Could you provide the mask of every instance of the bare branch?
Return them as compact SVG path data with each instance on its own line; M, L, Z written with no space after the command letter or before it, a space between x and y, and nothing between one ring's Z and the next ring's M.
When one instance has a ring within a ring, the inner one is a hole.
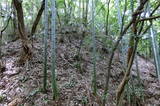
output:
M8 18L6 26L1 30L1 34L5 31L8 26L9 22L11 18L11 16L8 17L10 18Z
M137 20L137 22L146 21L150 21L154 19L160 18L160 14L159 16L154 16L146 18L144 18Z

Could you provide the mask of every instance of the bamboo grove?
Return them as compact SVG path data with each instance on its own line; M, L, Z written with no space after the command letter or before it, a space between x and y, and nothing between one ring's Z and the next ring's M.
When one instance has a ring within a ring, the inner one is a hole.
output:
M60 99L60 94L59 85L57 82L57 55L58 36L57 31L65 26L75 24L82 26L81 30L83 30L80 42L77 51L77 69L83 75L83 69L81 69L82 61L81 57L82 47L84 43L85 36L90 36L91 38L89 44L91 44L91 57L92 68L91 77L89 76L87 77L91 78L91 85L90 87L94 96L99 96L100 98L99 106L105 106L109 92L111 83L110 81L112 69L113 60L115 56L116 51L120 51L121 54L120 59L124 67L123 71L124 73L123 77L116 90L116 106L122 106L123 99L126 92L124 91L129 89L129 81L132 81L131 73L132 69L132 66L135 60L137 69L136 72L138 77L138 81L142 84L138 66L137 55L140 54L144 55L148 58L153 57L156 69L156 76L160 81L160 49L158 45L160 44L160 30L158 29L160 26L160 14L160 1L158 0L43 0L41 1L37 0L33 1L19 0L7 0L9 8L7 11L8 16L5 16L4 11L5 11L2 4L0 4L1 12L0 14L1 16L0 22L3 22L1 26L0 45L0 70L3 66L2 57L2 47L3 43L2 37L4 36L6 28L12 26L14 30L14 34L17 35L16 39L21 39L22 51L18 63L22 65L30 62L33 55L32 51L34 48L34 40L36 37L37 33L42 32L43 38L43 57L42 55L43 65L43 83L40 87L40 92L47 93L48 85L48 71L52 72L51 73L51 83L52 95L54 101ZM102 43L103 47L108 49L110 53L109 57L105 57L109 59L107 67L105 70L105 84L103 90L103 94L98 94L97 81L97 72L100 70L96 68L98 62L97 51L97 43L100 37L100 34L104 36L101 39L105 40ZM48 61L51 61L51 66L50 70L48 70ZM51 53L51 58L48 58L48 51L52 52ZM32 9L33 4L30 3L34 3L36 10ZM11 21L16 22L11 25ZM26 31L30 28L30 32ZM29 68L29 64L27 64L27 68ZM26 5L22 4L26 2ZM36 3L39 4L36 7ZM5 19L2 17L8 17ZM50 47L49 49L48 44Z

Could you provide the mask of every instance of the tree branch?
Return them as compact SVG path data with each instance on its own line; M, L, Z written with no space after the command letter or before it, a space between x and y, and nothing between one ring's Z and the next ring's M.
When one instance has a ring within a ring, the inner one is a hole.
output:
M45 0L43 0L41 6L41 7L38 12L37 16L33 24L31 31L31 35L29 36L33 36L36 31L36 29L41 17L45 6Z
M109 82L111 70L112 61L114 56L115 51L117 48L120 42L125 34L132 24L136 22L136 19L139 14L141 14L145 4L150 0L144 0L142 1L141 1L140 5L138 7L132 15L132 18L129 23L123 30L120 34L116 43L115 44L113 49L112 50L111 57L110 55L108 66L108 71L107 69L108 73L106 71L105 79L106 77L106 84L105 85L104 98L108 92L109 84Z
M160 18L160 14L159 16L154 16L146 18L143 18L136 21L138 22L145 21L149 21L155 19Z
M8 26L9 22L11 18L11 16L8 17L10 18L8 18L6 26L1 30L1 34L5 31Z
M160 1L158 4L152 12L151 11L150 18L152 16L159 7L160 5ZM146 33L151 26L153 24L149 23L151 24L146 28L142 34L142 35Z

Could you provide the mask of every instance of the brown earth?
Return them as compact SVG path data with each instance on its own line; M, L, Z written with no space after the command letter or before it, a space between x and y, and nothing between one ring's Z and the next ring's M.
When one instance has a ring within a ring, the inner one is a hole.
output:
M93 96L91 88L91 75L93 68L92 69L91 55L89 47L83 47L81 51L82 58L81 71L77 69L76 58L75 58L77 54L77 50L76 46L78 46L79 40L74 40L73 39L71 43L67 38L63 38L64 41L58 42L57 53L57 76L58 86L60 93L59 100L55 101L52 100L51 83L51 58L50 43L48 43L48 92L46 93L39 92L42 86L43 76L43 48L42 40L41 38L34 40L34 48L32 49L33 53L33 57L28 63L29 67L27 67L27 64L21 66L16 63L19 58L21 49L20 43L21 44L19 40L10 43L5 45L2 49L3 51L2 56L3 54L2 60L5 64L6 71L0 73L0 106L16 106L20 105L25 106L70 106L85 106L85 103L89 104L93 106L99 106L98 103L100 102L101 96ZM139 105L146 106L160 106L160 84L156 76L155 69L154 65L150 62L138 56L138 63L142 85L140 90L136 87L135 89L137 101L139 100ZM118 85L122 79L123 75L122 71L123 67L121 63L116 60L112 66L111 78L110 83L109 93L107 97L107 101L106 106L115 106L115 92ZM98 95L102 95L104 90L105 78L105 73L107 69L108 60L109 54L98 52L102 55L98 55L96 67L97 69L97 77ZM136 82L135 87L139 83L137 79L136 67L134 63L133 67L132 76L133 82Z

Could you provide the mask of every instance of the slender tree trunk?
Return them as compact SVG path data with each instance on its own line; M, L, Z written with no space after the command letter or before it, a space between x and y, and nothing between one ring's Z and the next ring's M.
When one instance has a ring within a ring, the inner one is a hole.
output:
M45 0L43 0L41 6L41 8L39 10L35 20L32 27L31 32L31 36L33 36L36 30L38 24L41 18L42 14L44 10L45 4Z
M104 103L108 92L109 84L109 82L111 70L112 61L116 50L118 46L124 35L133 23L133 22L136 20L132 18L128 25L127 24L125 28L124 26L124 28L121 32L116 43L115 44L113 50L112 48L112 52L109 60L108 67L108 73L106 73L105 78L106 76L106 81L104 95ZM141 5L139 6L138 7L133 14L134 15L139 15L140 14L139 11L143 11L141 10L145 7L144 6L148 0L143 0L143 2L139 4Z
M1 49L2 45L2 32L0 35L0 71L1 73L2 63L2 47Z
M97 74L96 69L96 45L95 36L96 38L95 29L95 16L94 18L95 14L95 0L92 0L92 26L91 24L92 28L92 40L93 54L93 68L92 81L93 94L96 95L97 93L97 86L96 81L97 83L97 79L96 72Z
M27 38L26 31L25 30L24 19L22 5L22 1L17 0L13 0L13 2L17 12L18 26L19 34L20 32L19 36L22 41L23 53L22 53L20 58L19 63L22 64L27 60L31 58L31 53L32 55L31 50L31 49L28 44L29 42L29 40Z
M84 21L85 15L85 0L82 0L82 21L84 25L84 23L85 19Z
M130 74L132 66L136 52L139 40L139 36L137 35L139 35L139 31L136 30L138 30L138 26L136 25L138 25L137 20L139 19L138 16L142 14L141 13L137 14L135 14L135 11L132 16L133 23L132 24L132 31L134 35L135 36L131 36L129 43L129 47L130 46L128 50L127 65L127 69L125 73L125 76L124 76L122 81L118 87L116 96L117 102L117 106L119 106L121 102L122 95L124 91L125 87L128 82L130 78ZM141 10L142 10L147 2L147 0L143 0L145 1L141 1L140 4L139 8L141 8ZM140 29L141 31L141 28Z
M136 66L137 75L139 83L138 85L140 86L141 84L140 72L138 62L138 56L136 51L136 56L135 60Z
M86 3L86 8L85 17L84 21L85 19L85 24L84 22L85 27L87 27L88 19L88 10L89 0L87 0Z
M64 18L65 24L68 24L68 16L67 9L66 0L64 0L64 16L65 14Z
M14 5L13 6L13 23L14 33L15 35L18 28L18 25L16 17L16 9Z
M149 58L152 58L152 48L151 48L151 45L149 45ZM151 44L151 43L150 43Z
M79 19L81 19L81 0L79 0Z
M51 11L52 15L51 20L51 43L52 47L51 45L52 51L51 50L52 54L52 57L51 55L52 60L52 64L51 68L52 72L52 87L53 95L53 99L57 99L59 95L58 92L58 90L56 78L56 71L55 73L56 67L56 11L55 0L51 0Z
M150 31L151 40L152 44L152 48L154 56L154 60L156 69L156 73L159 80L160 82L160 60L158 48L157 42L155 38L155 34L153 28L153 26L151 26Z
M110 4L110 0L108 0L107 6L107 10L106 21L106 27L105 32L108 37L109 26L108 24L109 22L109 15L110 9L109 8Z
M0 71L1 73L2 63L2 52L1 54L2 51L2 47L1 49L2 43L2 31L0 34ZM2 9L1 4L0 6L1 11ZM2 16L2 11L0 15ZM1 21L1 20L0 19L0 21Z
M45 6L44 19L45 30L44 37L44 65L43 76L44 74L43 81L43 91L46 92L47 82L47 45L48 31L48 0L45 0Z
M133 63L136 52L137 47L139 39L137 39L134 46L134 49L130 58L128 66L124 77L117 89L117 96L116 94L117 102L117 106L119 106L121 102L122 98L121 100L122 96L122 95L124 91L125 87L128 82L130 78L129 76L131 71L130 72Z
M60 29L62 27L61 23L61 19L58 11L58 7L56 3L57 8L56 6L57 9L56 12L59 24Z

